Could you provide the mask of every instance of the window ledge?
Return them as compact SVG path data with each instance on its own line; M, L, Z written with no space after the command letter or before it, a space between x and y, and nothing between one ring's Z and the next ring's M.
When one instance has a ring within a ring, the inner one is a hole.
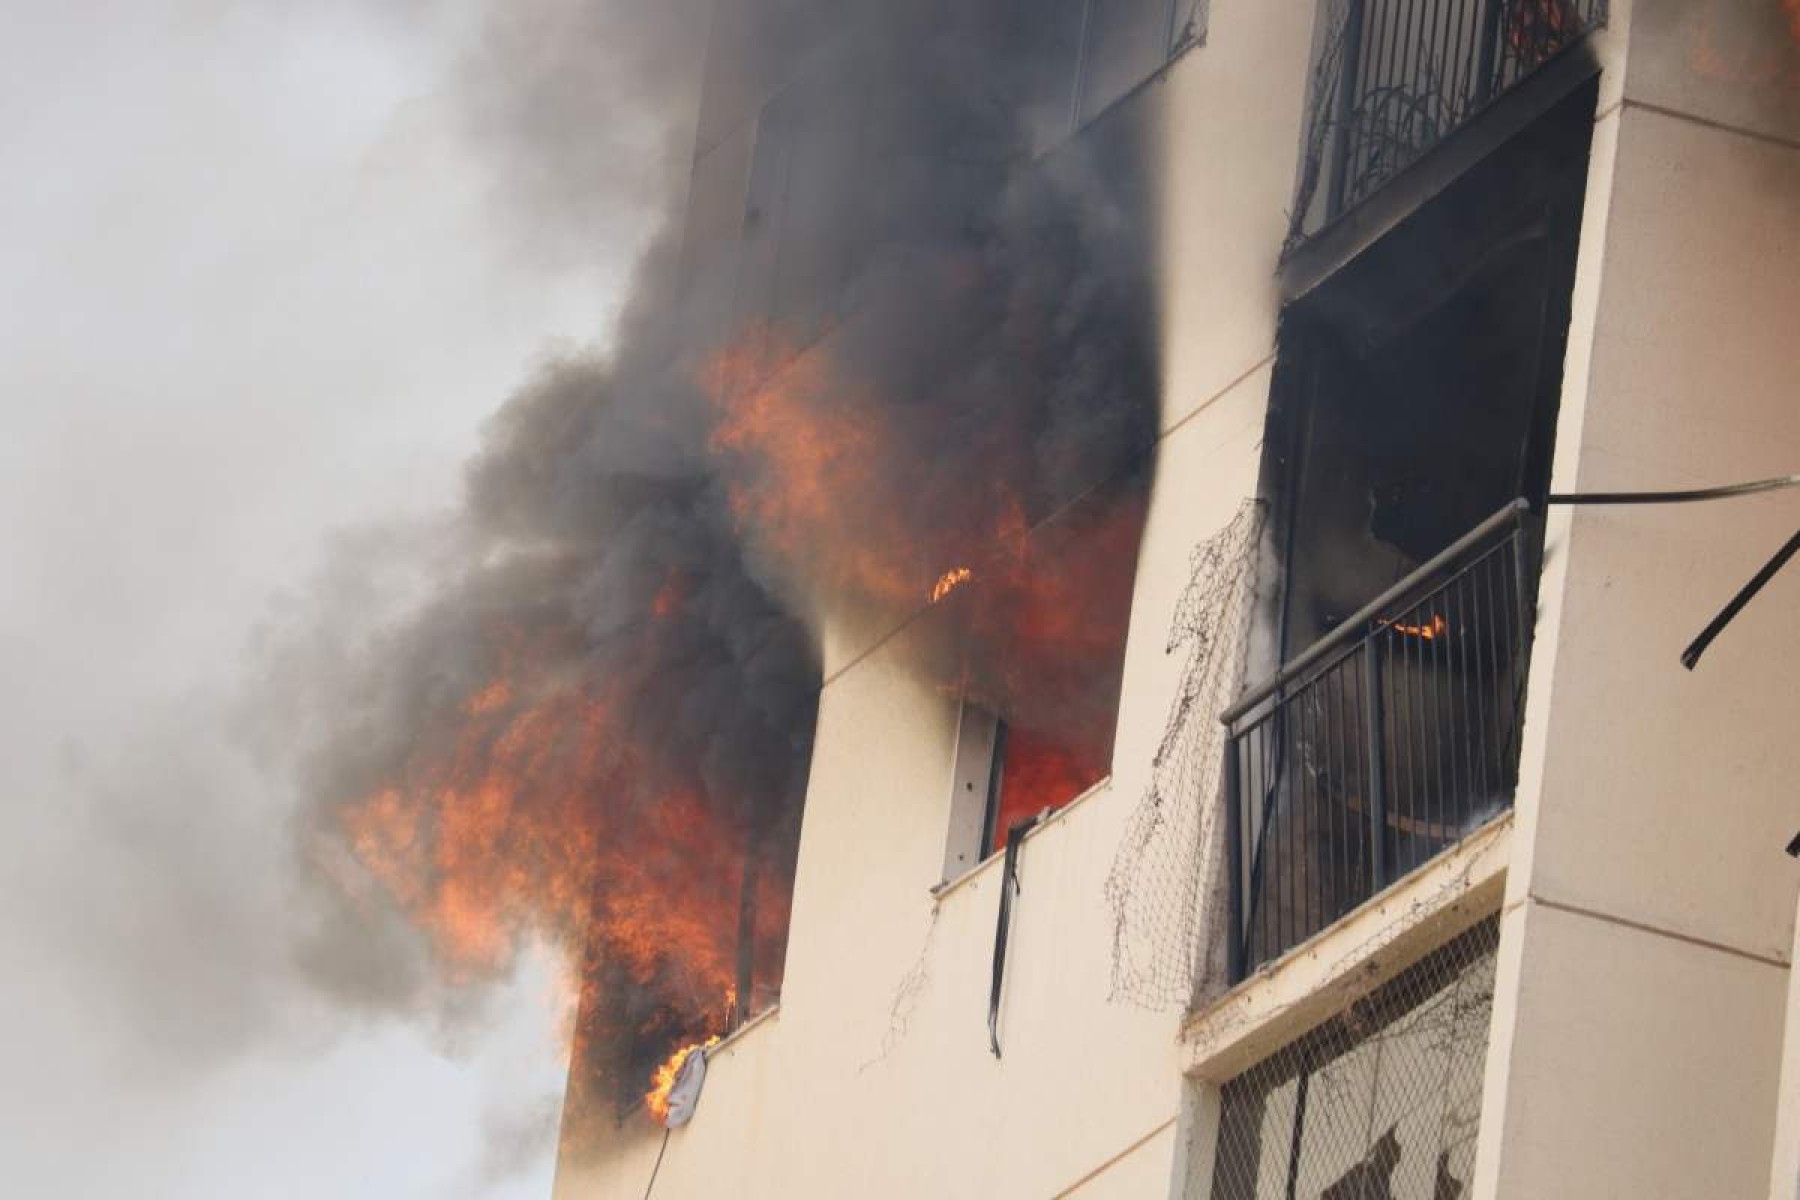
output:
M1028 832L1020 844L1022 848L1041 833L1062 821L1066 816L1098 795L1109 790L1113 781L1113 774L1109 773L1066 804L1052 811L1043 821ZM1004 851L996 851L971 868L952 878L931 886L928 890L935 904L940 904L949 895L963 889L965 885L999 864L1004 857Z
M706 1051L706 1058L709 1063L714 1059L735 1050L738 1044L756 1030L767 1024L773 1024L780 1012L781 1005L777 1003L755 1015Z
M1513 821L1511 809L1307 941L1300 944L1189 1016L1179 1037L1183 1074L1217 1084L1230 1078L1316 1027L1448 940L1500 909L1503 895Z

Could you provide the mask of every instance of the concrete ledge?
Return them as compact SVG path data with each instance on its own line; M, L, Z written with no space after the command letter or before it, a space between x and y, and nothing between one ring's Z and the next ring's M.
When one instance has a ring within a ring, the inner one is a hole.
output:
M1512 815L1509 811L1356 909L1323 932L1285 954L1189 1017L1179 1036L1182 1069L1186 1076L1220 1084L1305 1034L1395 976L1435 948L1500 909L1510 851Z
M1093 798L1112 790L1113 774L1109 773L1062 806L1049 812L1041 822L1026 833L1021 843L1021 853L1040 834L1064 820L1067 816ZM976 878L999 866L1004 859L1004 850L989 854L978 863L955 877L931 886L928 891L935 906Z
M780 1003L776 1004L753 1016L742 1025L725 1036L716 1044L706 1051L706 1057L709 1063L720 1056L729 1056L738 1048L738 1044L754 1031L768 1024L772 1024L778 1020L780 1012Z

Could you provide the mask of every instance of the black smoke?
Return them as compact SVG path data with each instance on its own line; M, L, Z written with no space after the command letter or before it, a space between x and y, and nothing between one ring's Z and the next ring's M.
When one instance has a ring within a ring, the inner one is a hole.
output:
M837 428L880 429L879 453L832 507L849 528L887 529L893 577L919 581L917 603L936 569L989 555L1001 530L1027 531L1073 504L1121 504L1139 518L1157 412L1150 117L1126 111L1101 136L1077 138L1061 124L1073 42L1040 5L1013 1L829 4L799 0L721 0L712 16L641 0L656 52L598 95L581 81L604 70L609 48L583 33L589 10L636 29L616 4L565 0L548 30L502 19L499 37L550 56L547 84L485 114L483 128L516 163L524 215L581 210L583 194L608 195L604 153L624 115L648 105L674 130L692 98L655 69L704 43L707 87L695 110L693 187L670 187L667 220L644 257L609 348L543 366L494 416L445 545L418 582L422 598L406 616L331 656L330 700L313 713L305 844L340 889L364 867L350 817L382 789L429 791L435 763L467 754L473 703L497 677L515 681L505 711L580 701L604 708L604 755L593 755L576 726L553 723L548 766L519 784L507 820L597 833L591 912L608 912L617 861L648 871L674 909L701 902L714 919L747 868L751 944L733 968L753 985L722 1018L722 997L702 994L680 944L647 965L558 912L507 914L515 929L539 924L581 962L585 992L571 1091L623 1114L668 1049L775 999L791 882L821 674L818 614L842 605L896 620L898 595L835 595L834 538L778 545L741 503L787 485L766 454L721 451L717 435L739 404L808 358L827 360L830 388L809 398ZM320 927L306 954L315 976L332 990L380 1005L416 993L431 957L359 950L356 938L387 911L351 882L357 900ZM697 800L711 836L731 844L727 879L700 848L661 843L656 809L677 795ZM489 847L527 873L548 866L543 839L502 839ZM476 757L506 755L504 721L475 739ZM430 802L413 848L450 836ZM728 353L735 367L723 385L711 368Z

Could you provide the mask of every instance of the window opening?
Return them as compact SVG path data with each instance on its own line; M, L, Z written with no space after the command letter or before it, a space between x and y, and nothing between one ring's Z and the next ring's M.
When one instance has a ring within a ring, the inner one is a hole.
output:
M1094 490L999 549L992 560L972 565L970 579L942 601L963 624L961 706L944 877L952 878L1004 847L1010 829L1046 810L1061 809L1110 774L1139 545L1148 503L1147 465Z

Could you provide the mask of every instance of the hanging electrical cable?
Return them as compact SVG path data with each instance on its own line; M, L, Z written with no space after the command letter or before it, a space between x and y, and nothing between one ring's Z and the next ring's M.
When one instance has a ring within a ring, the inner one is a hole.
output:
M1760 480L1700 489L1631 492L1552 493L1547 499L1551 505L1631 505L1681 503L1739 498L1800 486L1800 473ZM1683 666L1692 672L1703 654L1724 629L1800 549L1800 530L1728 601L1728 603L1684 650L1679 658Z
M644 1194L644 1200L650 1199L670 1137L673 1131L671 1127L665 1127L658 1153Z
M1551 493L1547 501L1553 505L1631 505L1680 503L1737 498L1800 486L1800 473L1767 479L1699 489L1649 491L1641 492L1595 492Z
M1680 660L1685 668L1692 671L1705 651L1719 634L1769 581L1800 549L1800 530L1796 532L1785 544L1732 599L1681 654Z

